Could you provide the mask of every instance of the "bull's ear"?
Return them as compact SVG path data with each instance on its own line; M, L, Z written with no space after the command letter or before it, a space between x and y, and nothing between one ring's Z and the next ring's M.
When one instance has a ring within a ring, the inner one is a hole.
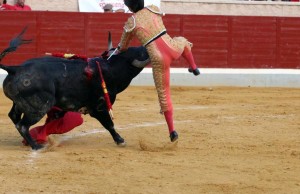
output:
M112 49L113 47L111 35L111 33L109 30L108 35L108 51Z

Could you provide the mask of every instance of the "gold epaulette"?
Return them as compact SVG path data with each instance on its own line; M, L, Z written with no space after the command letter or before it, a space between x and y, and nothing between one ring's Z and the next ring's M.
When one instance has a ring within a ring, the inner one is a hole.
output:
M136 26L136 24L134 16L131 16L126 23L124 27L125 32L127 33L133 31Z
M166 14L162 12L161 12L160 8L154 5L150 5L150 6L145 7L150 11L156 14L164 16Z

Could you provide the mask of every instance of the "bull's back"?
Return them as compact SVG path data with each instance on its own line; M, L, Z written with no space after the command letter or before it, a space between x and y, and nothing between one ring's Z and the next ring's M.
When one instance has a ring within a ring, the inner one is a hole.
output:
M9 74L6 78L3 83L3 88L6 96L14 101L20 98L36 98L36 96L47 96L57 98L56 101L60 101L61 97L70 98L70 96L75 96L75 100L80 93L78 90L84 91L86 87L86 78L84 75L84 69L86 65L85 61L79 60L68 60L60 58L52 57L42 57L25 61L17 70L14 74Z
M87 75L85 71L87 64L84 60L71 60L61 59L54 64L56 66L55 70L51 69L51 71L54 75L51 81L54 83L55 91L56 105L64 109L72 110L76 111L80 108L86 105L90 100L91 94L93 90L91 86L92 80Z
M46 64L44 63L38 63L38 60L31 61L29 60L24 63L17 68L14 73L8 73L8 75L5 79L3 83L3 88L6 95L8 97L13 100L17 98L23 97L26 96L30 96L30 94L34 94L42 91L47 92L51 92L52 89L53 91L53 83L51 78L49 79L48 69L41 68L41 64Z

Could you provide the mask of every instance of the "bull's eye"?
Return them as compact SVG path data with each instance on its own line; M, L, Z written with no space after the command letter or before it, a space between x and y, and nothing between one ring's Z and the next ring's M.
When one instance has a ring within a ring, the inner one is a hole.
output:
M31 83L30 79L25 79L23 80L23 84L26 88L27 87L32 84Z

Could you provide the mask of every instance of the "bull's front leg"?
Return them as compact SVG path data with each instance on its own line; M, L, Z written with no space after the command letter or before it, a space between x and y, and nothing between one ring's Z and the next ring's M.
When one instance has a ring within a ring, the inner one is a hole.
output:
M94 110L90 113L90 117L91 116L97 119L110 133L115 142L118 146L125 146L126 144L125 140L117 133L114 127L114 124L110 116L108 111L107 110L97 111L99 110Z

